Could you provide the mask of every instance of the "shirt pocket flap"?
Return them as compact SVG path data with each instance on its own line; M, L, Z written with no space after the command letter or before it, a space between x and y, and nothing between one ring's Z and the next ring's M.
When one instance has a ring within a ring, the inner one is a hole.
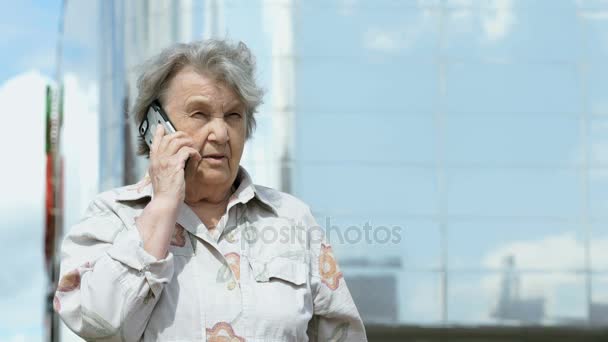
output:
M267 261L253 259L249 261L253 272L253 276L257 282L268 282L273 278L285 281L297 285L302 285L306 283L307 273L306 264L303 262L294 260L287 258L277 257Z

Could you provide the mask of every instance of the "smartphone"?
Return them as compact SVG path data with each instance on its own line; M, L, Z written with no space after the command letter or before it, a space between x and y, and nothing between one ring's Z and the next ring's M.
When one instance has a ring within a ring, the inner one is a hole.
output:
M169 118L156 99L150 106L146 116L140 124L139 129L139 134L143 137L147 144L151 147L153 138L158 124L162 124L164 126L165 134L169 134L177 132L175 128L169 119Z

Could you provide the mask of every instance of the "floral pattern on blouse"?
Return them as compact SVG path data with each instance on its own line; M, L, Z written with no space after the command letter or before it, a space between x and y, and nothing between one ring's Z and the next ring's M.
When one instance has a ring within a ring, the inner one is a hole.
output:
M212 342L245 342L246 340L242 337L236 335L232 327L229 323L225 322L217 322L211 329L207 328L207 341Z
M332 250L332 247L328 245L322 244L321 247L321 254L319 257L319 270L323 283L328 286L332 290L336 290L339 286L341 277L342 279L344 274L340 271Z
M72 291L80 287L80 274L78 269L74 269L63 276L60 280L57 289L57 291L63 292L67 292Z
M226 263L219 267L216 277L216 283L223 283L228 282L228 289L234 289L237 285L240 279L240 254L232 252L225 255L224 256Z
M237 253L232 252L227 254L226 253L225 257L231 270L235 276L237 282L240 278L240 255Z
M179 247L184 247L186 243L186 234L184 228L178 223L176 223L176 225L170 244L171 245Z

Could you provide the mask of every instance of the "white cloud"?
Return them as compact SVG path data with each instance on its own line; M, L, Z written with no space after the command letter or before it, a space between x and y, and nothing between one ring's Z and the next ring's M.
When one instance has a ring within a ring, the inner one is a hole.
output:
M7 80L0 88L0 102L5 120L3 132L0 136L0 143L3 159L3 166L1 171L0 184L4 194L0 199L0 205L9 212L13 209L38 209L42 208L44 196L45 154L45 87L49 83L49 79L43 76L37 71L29 71Z
M512 0L496 0L492 2L491 8L482 10L480 18L482 26L488 40L495 41L504 38L510 31L515 21L515 17L512 11Z

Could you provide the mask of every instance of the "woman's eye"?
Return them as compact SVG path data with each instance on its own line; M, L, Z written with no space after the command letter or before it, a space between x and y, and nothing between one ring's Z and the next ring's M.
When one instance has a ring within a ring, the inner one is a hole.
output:
M228 114L229 117L232 118L240 118L243 116L239 113L235 113L237 112Z

